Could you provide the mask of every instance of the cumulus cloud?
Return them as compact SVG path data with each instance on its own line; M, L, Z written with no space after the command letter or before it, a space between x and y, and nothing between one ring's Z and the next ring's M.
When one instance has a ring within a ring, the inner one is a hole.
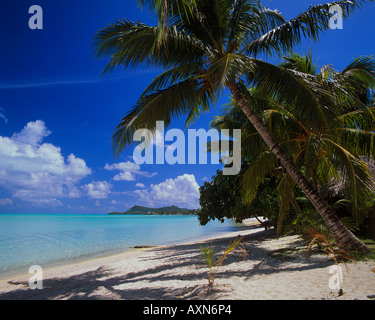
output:
M110 171L115 170L117 170L121 172L114 176L113 180L116 181L135 181L137 175L150 178L154 176L158 173L150 173L142 171L141 170L140 165L137 164L129 161L128 162L124 162L110 165L108 164L105 165L105 169Z
M106 181L95 181L93 182L82 186L82 189L86 191L89 196L94 199L104 199L108 197L108 196L111 192L112 185Z
M62 149L49 143L43 143L43 140L51 134L43 121L38 120L34 122L30 122L19 132L10 137L6 137L0 136L0 187L11 193L14 198L37 203L41 205L53 205L57 206L61 205L59 198L67 197L70 198L78 198L81 194L77 185L79 181L91 173L91 169L87 167L85 161L71 154L65 159L60 150Z
M175 179L168 179L159 184L151 185L150 188L141 190L135 190L134 193L139 199L148 204L153 206L166 205L176 205L182 207L190 208L194 209L199 207L199 186L194 175L184 174L185 175L179 176Z
M40 144L44 138L49 136L51 133L46 127L44 122L40 120L38 120L34 122L29 122L23 129L21 132L17 133L14 134L11 139L15 142L19 144L24 144L32 146L36 146Z

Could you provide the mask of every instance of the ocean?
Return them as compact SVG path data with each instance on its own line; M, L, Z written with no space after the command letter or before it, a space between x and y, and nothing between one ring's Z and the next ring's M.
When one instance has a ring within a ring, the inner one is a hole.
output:
M18 273L28 273L29 267L35 265L46 267L69 262L73 262L125 251L135 246L142 246L175 244L205 239L218 235L239 230L241 227L229 220L222 224L214 220L204 227L200 226L196 216L130 216L88 215L26 214L0 214L0 277L4 277Z

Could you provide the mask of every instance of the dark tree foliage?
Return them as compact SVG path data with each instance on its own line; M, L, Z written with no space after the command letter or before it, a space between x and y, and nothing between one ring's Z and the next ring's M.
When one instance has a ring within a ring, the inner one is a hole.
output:
M243 174L247 168L246 166L242 168L241 173L235 176L225 176L222 171L218 170L216 175L212 177L212 181L204 183L200 190L200 203L201 209L198 213L199 221L201 225L206 225L209 221L217 219L222 222L226 219L232 219L237 222L241 222L245 219L255 216L261 216L270 219L276 220L279 208L278 203L278 197L277 186L280 181L278 177L267 177L259 187L257 196L250 206L244 204L241 198L241 190Z

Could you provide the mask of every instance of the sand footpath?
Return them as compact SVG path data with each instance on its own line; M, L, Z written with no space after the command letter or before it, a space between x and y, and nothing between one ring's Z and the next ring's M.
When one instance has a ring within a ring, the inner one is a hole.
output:
M344 296L338 297L338 290L331 289L335 276L332 272L333 261L320 254L313 254L309 260L305 260L306 248L299 236L290 236L277 239L267 231L259 227L200 242L132 250L119 254L94 259L78 263L43 269L43 290L30 290L28 283L30 275L26 274L0 280L0 299L36 299L40 300L79 299L174 300L221 300L283 300L329 299L348 300L375 300L375 261L370 261L350 263L342 267ZM214 245L219 252L240 234L244 237L244 248L247 256L244 261L243 252L237 251L227 258L217 274L214 287L210 290L207 279L207 269L198 246L210 244Z

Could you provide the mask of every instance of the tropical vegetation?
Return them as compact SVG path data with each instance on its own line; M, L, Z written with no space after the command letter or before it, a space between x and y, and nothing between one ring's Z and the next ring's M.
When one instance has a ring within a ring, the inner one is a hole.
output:
M373 205L375 189L375 183L367 164L374 154L375 107L372 93L375 76L375 60L369 56L355 59L341 72L335 71L332 66L323 66L319 72L310 55L303 56L295 53L285 56L281 66L315 77L317 81L329 81L336 84L331 88L340 87L338 92L333 91L332 95L346 91L345 101L338 97L334 100L343 102L337 110L337 118L328 126L324 124L317 130L308 126L309 120L303 116L290 113L287 106L277 101L260 87L249 89L248 94L257 113L283 147L293 157L293 161L301 167L312 186L324 197L327 202L351 213L352 221L361 224L366 217L369 210ZM274 199L279 198L279 214L273 213L273 218L277 220L279 234L290 207L301 212L301 206L293 197L302 197L296 184L285 170L279 166L278 162L240 110L235 100L224 109L224 115L215 118L211 125L218 129L242 129L242 153L246 162L250 162L237 179L237 190L242 194L241 198L235 200L250 205L255 199L259 201L259 186L267 179L269 185L270 176L279 178L278 184L273 186L274 190L278 190L278 195L273 195ZM209 216L208 211L212 212L210 219L221 216L220 212L212 210L206 203L207 195L216 189L222 191L224 184L217 181L220 175L216 175L213 185L205 184L201 189L201 218ZM335 194L331 189L343 189L343 196ZM246 218L248 214L233 215L237 220ZM273 194L270 189L262 198L266 199ZM259 210L253 208L248 211L259 215ZM354 103L347 104L348 96ZM228 190L236 189L232 184ZM268 208L269 214L273 211ZM346 218L345 222L351 221Z
M143 0L139 2L149 7L158 19L158 26L153 26L127 20L118 20L98 32L94 38L97 57L110 57L105 72L110 71L119 66L130 68L141 66L154 66L163 70L144 91L135 106L133 106L119 124L113 136L114 151L117 156L127 145L132 143L133 133L138 129L156 130L156 121L163 120L168 127L174 118L185 115L187 125L214 105L225 89L229 89L241 110L289 175L299 186L322 217L333 236L342 246L360 251L369 250L340 220L333 209L327 204L316 189L312 186L288 153L281 146L254 110L248 99L248 87L264 84L265 89L288 106L288 111L296 115L305 114L309 120L308 127L318 130L321 126L332 123L337 117L336 108L327 108L326 105L338 105L331 94L331 86L329 81L316 81L290 69L279 67L259 59L260 55L268 56L282 54L295 48L306 38L318 40L321 33L329 28L331 6L338 3L341 7L345 19L365 1L339 1L313 6L290 21L286 21L278 11L264 8L258 0L178 0L172 1L150 0Z

